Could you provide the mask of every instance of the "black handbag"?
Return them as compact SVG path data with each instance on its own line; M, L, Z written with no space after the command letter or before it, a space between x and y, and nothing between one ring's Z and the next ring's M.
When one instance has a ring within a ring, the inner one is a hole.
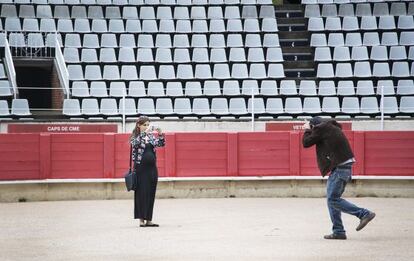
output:
M126 173L124 177L125 179L125 183L127 191L131 191L131 190L135 191L136 189L136 178L134 172L135 171L131 168L132 156L132 146L130 146L130 150L129 165L129 169L127 173Z

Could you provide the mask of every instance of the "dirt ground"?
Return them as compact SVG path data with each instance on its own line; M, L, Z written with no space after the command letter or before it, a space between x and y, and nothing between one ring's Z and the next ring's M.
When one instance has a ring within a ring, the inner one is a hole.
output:
M410 261L414 260L414 199L402 198L355 198L349 199L358 205L371 209L377 213L377 217L360 232L356 232L355 228L359 222L357 218L344 214L343 218L349 240L325 240L322 235L330 233L331 224L329 219L325 198L226 198L222 199L156 199L153 222L160 223L160 228L138 227L138 221L133 219L133 200L31 202L21 203L0 203L0 260L152 260L271 260L296 261L325 260Z

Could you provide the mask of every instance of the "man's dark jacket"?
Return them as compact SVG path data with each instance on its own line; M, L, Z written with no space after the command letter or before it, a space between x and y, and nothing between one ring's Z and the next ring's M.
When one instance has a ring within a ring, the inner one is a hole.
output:
M330 120L321 123L315 126L311 129L307 129L304 134L302 142L304 147L307 148L316 145L317 163L322 176L324 176L331 171L339 164L344 162L354 157L354 155L347 139L342 131L341 125L334 120Z

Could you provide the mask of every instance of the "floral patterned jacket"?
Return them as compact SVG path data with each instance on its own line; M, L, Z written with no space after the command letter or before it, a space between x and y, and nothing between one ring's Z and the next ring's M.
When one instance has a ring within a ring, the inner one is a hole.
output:
M153 145L154 152L155 154L155 148L157 147L161 147L165 146L165 135L163 134L157 136L159 137L157 137L152 133L141 132L138 136L130 141L132 148L132 161L136 164L140 164L144 151L146 144L145 139L147 135L148 137L148 143Z

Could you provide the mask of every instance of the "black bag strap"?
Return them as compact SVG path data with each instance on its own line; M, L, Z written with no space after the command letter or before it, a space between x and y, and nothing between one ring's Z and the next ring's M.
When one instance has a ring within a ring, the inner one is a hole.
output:
M129 161L129 171L131 171L132 161L132 145L130 145L130 152L129 156L130 154Z

